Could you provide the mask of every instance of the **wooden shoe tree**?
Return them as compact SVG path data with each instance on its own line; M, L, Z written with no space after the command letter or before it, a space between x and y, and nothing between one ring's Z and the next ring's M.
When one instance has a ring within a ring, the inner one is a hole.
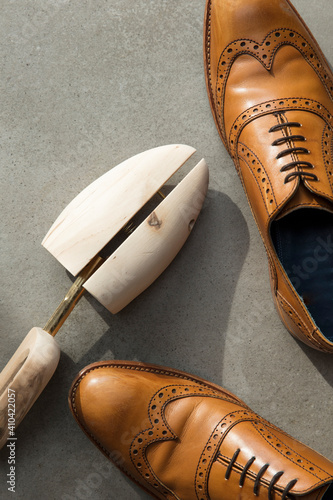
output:
M86 289L112 313L117 313L148 287L168 266L186 241L201 210L208 187L208 168L203 158L143 221L134 230L130 225L133 218L174 174L196 151L192 147L184 145L168 145L155 148L134 156L113 168L84 189L63 211L47 233L42 244L76 279L65 298L43 329L38 327L32 328L0 374L0 448L5 444L48 383L58 365L60 350L54 336ZM100 255L106 246L124 229L130 234L105 260ZM14 409L9 408L10 396L15 394L15 428L11 417Z

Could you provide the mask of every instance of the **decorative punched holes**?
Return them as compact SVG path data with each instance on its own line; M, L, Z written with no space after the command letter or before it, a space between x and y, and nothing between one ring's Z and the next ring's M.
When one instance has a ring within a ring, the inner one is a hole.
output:
M224 101L225 88L231 65L238 56L242 54L250 54L260 61L267 70L270 70L277 50L284 45L290 45L299 50L306 60L310 63L329 92L333 94L333 84L322 63L317 56L314 49L309 46L305 38L298 32L286 29L279 29L271 31L262 42L246 39L234 41L225 48L220 57L217 70L218 80L223 85L218 85L215 90L215 102L218 103L218 118L220 122L222 134L225 141L226 137L224 127L221 105Z
M291 450L289 446L284 442L280 440L275 436L273 437L270 433L267 435L268 428L265 428L257 422L254 422L254 424L263 437L268 440L274 440L274 445L279 451L283 455L289 460L298 465L302 464L301 467L311 472L316 474L318 478L325 478L325 470L315 468L312 463L307 460L302 456L298 454L296 450Z
M333 188L333 145L332 128L329 126L327 126L324 131L322 142L322 149L324 161L325 166L328 178L332 188Z
M327 130L332 129L333 127L333 117L324 106L316 101L300 98L296 99L292 98L281 100L273 100L268 103L266 102L248 109L240 115L237 118L233 124L230 132L229 141L229 148L231 156L235 157L236 153L235 149L238 142L238 139L243 129L247 124L258 116L274 112L289 111L287 110L296 108L299 110L306 109L311 111L321 117L327 125ZM238 129L234 129L236 125Z
M286 307L287 303L283 300L281 296L280 296L279 300L279 304L285 314L288 314L296 326L296 323L298 326L305 335L309 335L309 334L306 329L305 325L300 322L300 318L291 309Z
M216 426L212 432L201 455L197 468L195 480L195 485L197 497L203 500L209 500L208 489L208 479L211 465L224 437L233 426L239 422L257 419L257 415L250 410L238 410L240 411L229 413L231 414L225 416Z
M222 396L215 391L206 387L203 389L202 387L181 384L164 387L155 394L151 400L148 412L151 427L141 432L133 439L130 449L130 454L132 462L135 467L144 480L157 490L158 493L166 495L168 499L176 499L176 496L163 485L155 475L148 462L145 451L148 445L154 442L160 441L173 440L177 437L169 427L164 416L164 409L167 403L173 400L188 396L202 395L203 390L205 396L220 398ZM224 399L230 400L226 396Z
M247 148L242 145L241 150L238 154L240 158L244 158L244 153L246 153L246 162L249 167L250 168L255 179L266 207L268 214L270 214L277 206L272 186L265 170L263 166L257 157Z

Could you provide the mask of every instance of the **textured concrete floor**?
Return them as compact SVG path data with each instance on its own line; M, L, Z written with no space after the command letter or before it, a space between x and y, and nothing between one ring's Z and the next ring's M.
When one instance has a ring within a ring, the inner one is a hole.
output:
M203 0L2 0L0 5L1 117L1 332L0 368L4 366L31 327L43 325L72 282L66 271L40 244L49 227L66 204L89 183L122 160L147 149L168 143L186 143L198 148L197 158L205 157L210 168L210 187L205 207L189 240L173 263L154 285L119 314L113 317L91 298L84 298L56 338L62 350L59 367L49 385L17 431L17 478L15 495L6 491L7 449L1 451L0 498L21 500L130 499L148 498L107 461L78 428L67 407L67 395L71 382L79 370L91 362L110 358L146 361L183 369L220 384L240 396L256 411L283 429L333 460L332 418L333 412L333 388L332 357L317 352L295 341L287 332L273 308L265 253L239 180L215 128L206 95L202 56ZM331 0L295 0L295 5L313 31L329 60L333 61L332 35L333 5Z

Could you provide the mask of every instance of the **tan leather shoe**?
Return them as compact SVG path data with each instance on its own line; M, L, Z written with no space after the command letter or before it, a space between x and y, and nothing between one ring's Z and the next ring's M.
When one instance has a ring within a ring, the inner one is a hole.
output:
M157 499L204 500L275 500L280 499L333 500L333 463L292 438L257 415L235 396L218 386L188 374L163 367L133 362L109 361L92 364L81 371L72 386L69 397L70 407L79 425L96 446L135 482Z
M207 89L214 118L221 137L235 164L268 254L272 291L277 310L290 333L307 344L322 351L333 352L333 163L332 136L333 132L332 73L319 47L303 21L288 0L208 0L206 7L204 47Z

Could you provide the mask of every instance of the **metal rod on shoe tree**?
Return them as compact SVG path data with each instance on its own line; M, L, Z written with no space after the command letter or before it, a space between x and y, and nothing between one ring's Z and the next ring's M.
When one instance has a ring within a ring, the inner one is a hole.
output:
M63 300L57 308L44 327L43 330L53 336L58 332L62 325L85 292L83 285L88 278L97 270L104 261L100 256L96 256L82 271L78 276Z

